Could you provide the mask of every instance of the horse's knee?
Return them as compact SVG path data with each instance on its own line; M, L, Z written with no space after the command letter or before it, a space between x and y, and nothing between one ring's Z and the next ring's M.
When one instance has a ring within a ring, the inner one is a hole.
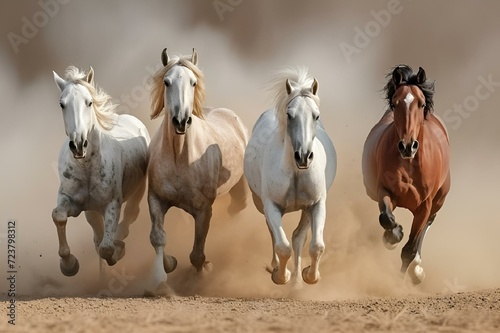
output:
M310 246L310 250L309 248L310 256L316 258L317 258L321 256L324 252L325 251L325 247L324 243L320 242L322 243L312 244Z
M150 241L152 245L155 249L159 247L164 247L166 243L166 235L165 231L160 228L155 228L153 225L153 227L150 234Z
M55 224L58 225L56 224L66 223L68 216L68 212L65 210L59 207L57 207L53 209L52 214L52 218Z

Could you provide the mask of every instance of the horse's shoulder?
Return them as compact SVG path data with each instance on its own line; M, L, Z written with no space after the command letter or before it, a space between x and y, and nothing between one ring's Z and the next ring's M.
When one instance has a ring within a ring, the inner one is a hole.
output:
M429 117L429 119L431 122L433 124L441 131L445 134L445 136L449 143L449 137L448 132L446 126L444 122L438 115L434 114L430 114Z

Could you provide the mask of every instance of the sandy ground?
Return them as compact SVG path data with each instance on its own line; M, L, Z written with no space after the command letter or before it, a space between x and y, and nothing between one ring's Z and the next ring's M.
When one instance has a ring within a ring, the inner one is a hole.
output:
M187 332L361 332L365 331L376 332L383 331L406 332L497 332L500 328L500 289L444 295L399 297L395 298L373 298L339 301L305 301L281 298L263 298L259 299L239 298L221 298L196 296L182 297L178 296L151 298L59 298L21 299L17 304L16 327L9 326L4 320L0 325L0 332ZM1 302L3 309L7 302Z

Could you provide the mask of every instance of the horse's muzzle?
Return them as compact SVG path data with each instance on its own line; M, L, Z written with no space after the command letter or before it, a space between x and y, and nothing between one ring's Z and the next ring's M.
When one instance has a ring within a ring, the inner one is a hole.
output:
M190 126L192 122L192 117L190 117L180 120L176 117L174 117L173 116L172 121L176 134L182 135L186 133L187 130Z
M75 159L78 159L85 158L87 150L88 143L88 139L78 143L75 143L75 141L70 141L69 143L69 147Z
M294 152L294 159L298 168L301 169L308 169L314 157L314 155L312 151L308 151L304 152L300 150Z
M405 159L413 159L419 147L419 142L416 140L411 140L409 143L405 144L403 140L402 140L398 142L398 150L400 153L402 158Z

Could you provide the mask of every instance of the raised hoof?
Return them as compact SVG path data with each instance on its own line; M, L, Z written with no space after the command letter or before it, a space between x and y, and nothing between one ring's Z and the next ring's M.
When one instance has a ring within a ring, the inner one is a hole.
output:
M393 229L396 224L395 218L393 214L391 212L390 214L386 213L382 212L384 213L380 213L379 218L379 222L381 226L385 229Z
M290 271L287 268L285 272L284 278L279 277L277 276L278 270L278 268L274 268L271 274L271 278L274 283L279 285L283 285L289 282L291 275Z
M203 265L203 269L208 272L211 272L213 269L213 265L210 261L206 261Z
M122 241L118 240L114 240L115 251L114 251L113 255L115 262L119 261L120 260L124 257L126 251L125 250L125 243Z
M386 248L390 250L392 250L396 248L398 243L402 240L403 236L403 232L401 224L391 230L385 230L384 234L383 235L383 243Z
M318 277L311 279L309 279L308 274L309 276L310 266L306 267L302 270L302 277L304 281L305 282L309 284L316 284L321 278L321 277L318 271Z
M69 277L73 276L77 274L79 270L79 263L75 256L71 254L70 254L68 259L69 261L69 265L65 265L64 261L62 258L60 261L60 269L63 275Z
M170 273L176 269L177 265L177 261L175 257L174 256L166 255L164 254L163 258L163 262L165 273Z

